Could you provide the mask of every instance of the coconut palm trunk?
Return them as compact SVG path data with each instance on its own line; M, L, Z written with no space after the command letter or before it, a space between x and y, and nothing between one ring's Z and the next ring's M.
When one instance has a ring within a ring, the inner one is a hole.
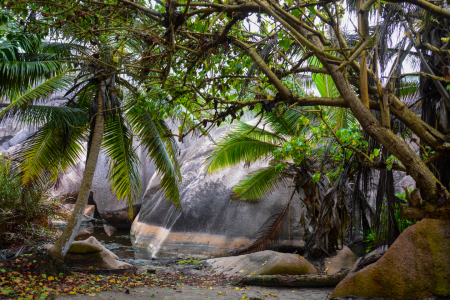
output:
M75 206L66 228L50 251L50 255L56 260L63 261L78 231L83 218L84 213L90 192L101 146L103 138L105 123L103 112L103 96L107 85L102 81L98 92L97 101L97 114L95 117L95 123L92 140L79 193Z

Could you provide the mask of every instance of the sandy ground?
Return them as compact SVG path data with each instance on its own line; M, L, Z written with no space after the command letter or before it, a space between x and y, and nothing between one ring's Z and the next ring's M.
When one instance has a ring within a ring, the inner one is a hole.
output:
M236 291L236 286L227 286L217 286L212 289L190 286L185 286L177 289L156 287L148 288L138 288L130 290L128 294L123 292L113 291L102 292L92 296L86 295L60 296L54 299L68 299L72 300L81 299L116 299L121 300L154 299L190 299L194 300L207 299L235 300L242 299L271 299L324 300L328 299L334 288L301 288L296 289L278 288L269 288L253 286L246 288L246 286Z

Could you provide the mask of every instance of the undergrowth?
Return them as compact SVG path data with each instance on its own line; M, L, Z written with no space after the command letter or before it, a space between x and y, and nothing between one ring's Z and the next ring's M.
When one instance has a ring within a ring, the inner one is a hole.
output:
M416 219L402 219L400 212L400 207L401 203L394 203L395 217L401 234L406 228L415 224L420 220ZM368 253L374 250L376 246L377 242L376 232L375 234L374 226L372 226L370 233L366 235L366 239L363 241L367 243L366 253ZM386 205L382 205L381 222L381 227L385 226L388 222L388 218L387 207ZM381 230L380 238L385 239L387 233L386 230ZM405 193L399 194L397 192L396 196L401 199L405 200ZM409 189L410 194L412 191L412 189Z
M22 185L20 179L12 161L0 155L0 249L8 247L14 244L19 245L25 243L29 246L36 244L55 241L56 231L51 222L51 219L59 215L60 208L57 204L49 200L47 192L51 185L50 183L41 185Z

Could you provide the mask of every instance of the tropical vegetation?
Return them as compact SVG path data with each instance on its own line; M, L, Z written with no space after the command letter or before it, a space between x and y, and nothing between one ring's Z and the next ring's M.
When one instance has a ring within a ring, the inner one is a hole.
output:
M34 82L15 83L19 75L5 81L11 89L9 106L1 112L1 118L12 117L42 125L19 157L24 182L53 178L75 163L83 149L83 140L87 141L86 171L76 208L67 231L60 239L56 248L61 256L70 244L88 196L101 146L111 159L110 182L119 199L127 199L131 204L141 187L138 180L133 139L138 139L148 150L162 176L162 187L168 199L180 205L177 183L180 179L174 136L180 142L191 133L207 134L213 127L238 121L248 110L271 127L271 131L239 122L237 131L220 142L218 148L235 145L227 155L210 160L209 170L216 170L241 161L251 162L269 156L275 163L234 188L237 196L246 199L256 199L275 186L280 174L289 173L291 178L301 179L297 173L307 172L315 185L327 180L332 189L319 197L328 203L314 243L318 243L331 228L326 222L338 219L339 211L334 209L340 195L349 195L346 178L354 177L351 223L356 232L369 230L371 224L357 211L366 211L367 179L372 169L380 172L373 224L376 232L387 227L389 244L400 234L393 207L397 200L394 194L392 170L407 172L418 184L414 197L438 208L447 203L450 178L447 157L450 151L448 131L449 85L447 22L450 12L443 4L421 0L387 1L318 2L257 0L251 1L131 1L127 0L81 1L47 0L39 1L15 0L3 3L3 9L19 27L20 37L45 39L67 45L65 56L59 58L60 64ZM55 90L65 88L64 106L40 106L35 102ZM28 47L17 42L15 55L21 57L21 64L27 64ZM179 121L177 130L169 130L163 120L174 115ZM380 218L384 201L391 215L384 227ZM267 180L260 188L248 189L249 183ZM323 87L309 84L320 75ZM9 66L10 57L3 51L4 66ZM244 145L256 145L256 151L248 152ZM297 172L296 166L308 168Z

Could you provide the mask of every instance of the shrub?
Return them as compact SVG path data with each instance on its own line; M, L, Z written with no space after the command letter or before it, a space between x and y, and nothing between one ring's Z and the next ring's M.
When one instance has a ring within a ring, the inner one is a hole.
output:
M23 186L11 160L7 159L0 155L0 245L5 246L14 243L21 243L34 244L42 242L49 242L55 239L56 231L53 229L49 218L58 214L59 209L57 205L48 199L47 191L51 184Z

